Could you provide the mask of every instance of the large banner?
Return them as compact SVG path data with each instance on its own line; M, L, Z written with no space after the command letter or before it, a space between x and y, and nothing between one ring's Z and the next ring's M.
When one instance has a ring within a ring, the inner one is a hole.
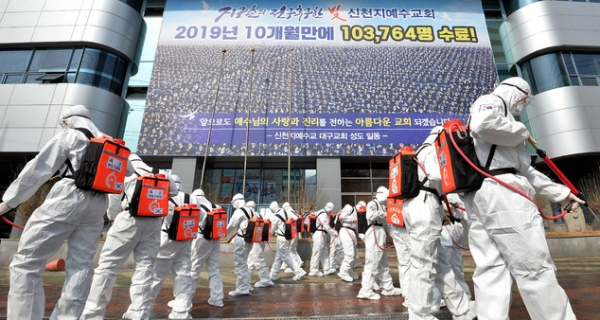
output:
M479 95L491 92L496 79L496 70L480 1L362 1L340 2L306 1L290 3L278 1L247 2L243 1L186 1L168 0L166 8L137 152L146 155L238 155L279 155L308 156L335 155L393 155L403 145L419 146L432 128L450 119L466 120L470 105Z

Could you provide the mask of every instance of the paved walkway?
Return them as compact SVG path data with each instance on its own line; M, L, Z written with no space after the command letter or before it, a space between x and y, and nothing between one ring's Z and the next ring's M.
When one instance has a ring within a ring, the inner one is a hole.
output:
M298 283L291 281L292 274L281 273L281 279L277 281L275 286L270 288L256 288L250 296L234 297L224 297L225 306L221 308L209 306L206 302L209 295L207 286L203 284L204 271L194 299L194 306L191 313L195 319L316 319L408 319L407 309L402 306L403 298L382 296L381 300L365 300L355 298L360 288L360 283L344 283L335 275L319 278L307 277ZM600 256L587 258L563 259L555 261L559 270L558 279L568 295L579 320L600 320ZM128 287L124 284L114 287L112 299L106 314L107 318L120 318L129 303ZM61 292L60 279L64 279L64 272L55 272L56 280L45 272L46 316L49 316ZM169 310L166 303L172 299L172 286L167 282L159 295L155 309L155 319L163 319L167 317ZM530 319L517 290L514 286L513 291L514 299L510 314L511 320L521 320ZM6 315L6 300L8 289L6 282L8 273L7 269L0 269L0 319ZM233 289L233 270L224 268L221 272L226 283L225 294ZM473 263L465 256L465 267L467 278L471 278ZM445 307L437 316L441 319L452 319ZM121 274L119 282L127 281L128 274ZM255 273L252 281L256 281Z

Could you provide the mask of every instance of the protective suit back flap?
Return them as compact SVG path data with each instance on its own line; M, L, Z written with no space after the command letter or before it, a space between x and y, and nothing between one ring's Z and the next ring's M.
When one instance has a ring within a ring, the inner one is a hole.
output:
M174 209L173 218L168 230L168 238L175 241L182 241L191 240L197 238L198 232L199 220L201 212L199 208L194 204L187 205L179 206Z
M263 235L263 231L265 224L261 217L255 217L248 220L248 224L244 235L244 239L246 243L258 243L262 242Z
M78 130L83 132L90 138L90 142L86 149L81 165L73 174L73 178L76 186L82 189L106 193L120 194L123 190L127 166L127 160L130 154L130 150L124 146L124 141L119 139L97 138L92 137L88 130L79 128Z
M402 213L402 209L404 201L404 199L400 199L388 198L387 202L386 215L386 222L397 226L404 227L404 221Z
M227 212L223 208L219 207L207 212L206 223L205 227L202 231L204 238L210 240L214 240L227 237Z
M130 214L134 216L153 217L162 217L168 214L169 193L170 181L162 174L156 174L148 176L141 176L136 178L136 183L133 196L130 202Z
M405 146L402 147L400 152L393 156L389 161L389 197L392 197L405 199L414 197L418 195L420 184L418 178L418 165L416 161L416 154L411 147Z
M455 147L450 139L453 138L459 148L472 163L479 165L472 137L468 134L468 126L463 125L459 120L451 120L444 123L444 130L440 132L434 143L439 163L441 175L442 189L443 193L449 193L466 192L476 190L480 188L483 182L483 176L472 167L460 154Z

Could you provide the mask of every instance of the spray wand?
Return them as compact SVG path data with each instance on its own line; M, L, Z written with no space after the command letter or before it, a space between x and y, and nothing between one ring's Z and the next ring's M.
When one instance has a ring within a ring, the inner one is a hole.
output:
M573 194L585 202L584 204L594 216L600 222L600 218L590 209L587 201L584 197L583 193L578 190L567 178L553 162L547 155L546 151L537 147L536 141L530 136L527 141L529 142L531 146L535 149L538 156L543 159L543 160L558 177L571 191ZM570 211L574 201L572 201L564 210Z

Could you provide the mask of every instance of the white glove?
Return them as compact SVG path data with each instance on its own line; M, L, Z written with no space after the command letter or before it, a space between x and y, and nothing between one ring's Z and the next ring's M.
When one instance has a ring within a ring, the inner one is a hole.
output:
M562 207L564 208L569 205L573 200L574 202L570 210L570 212L574 211L575 210L579 207L579 204L585 204L585 201L584 201L580 199L572 193L568 193L570 194L563 200L561 202Z
M365 234L361 233L357 236L363 241L364 241L365 237Z
M12 208L7 205L6 203L2 202L0 202L0 216L6 213L12 209Z

